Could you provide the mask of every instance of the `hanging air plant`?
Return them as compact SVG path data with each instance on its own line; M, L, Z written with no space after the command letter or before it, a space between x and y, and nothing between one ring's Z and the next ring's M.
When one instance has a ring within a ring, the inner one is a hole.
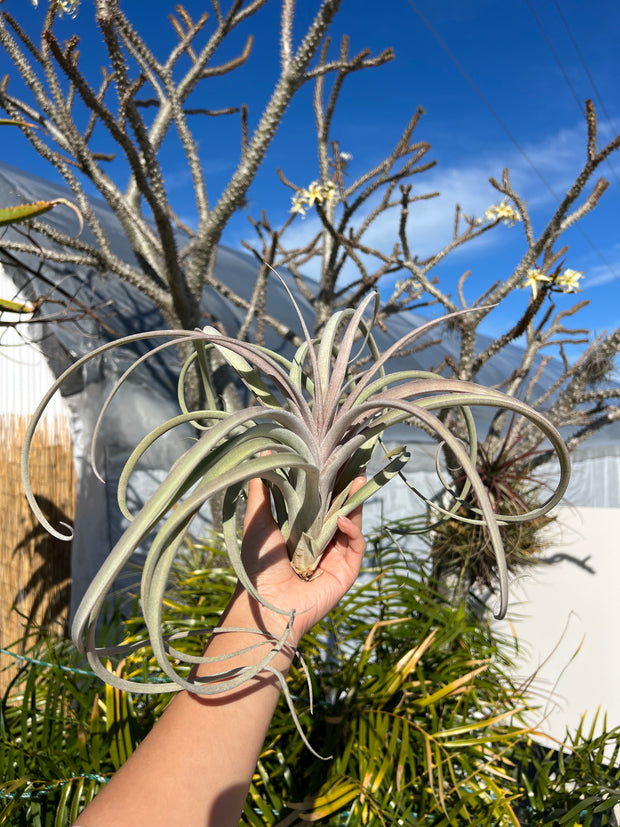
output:
M28 459L31 438L47 402L69 376L110 349L157 337L168 339L137 360L116 385L102 410L100 421L117 389L134 369L162 349L184 343L193 345L193 354L183 367L178 385L182 412L147 435L130 455L119 481L119 506L130 523L88 589L75 616L71 634L80 651L85 652L93 669L105 680L124 690L159 693L186 687L199 694L213 694L235 687L266 667L287 639L293 617L269 654L241 673L222 672L199 682L181 676L171 661L198 662L170 646L173 636L166 639L162 631L162 604L169 572L195 517L208 501L219 505L228 556L240 582L257 601L282 614L290 614L265 602L243 569L237 526L246 481L260 476L270 487L275 516L286 541L292 565L301 578L311 578L337 527L338 515L346 515L404 470L410 457L405 447L386 453L382 441L392 427L405 422L431 433L461 466L465 482L459 492L453 492L453 507L436 507L439 519L449 516L485 526L496 557L500 591L499 618L507 609L507 573L498 522L536 519L558 503L566 490L569 474L569 456L559 433L541 414L514 398L469 382L445 378L425 371L403 370L390 374L386 369L391 359L402 355L443 318L418 327L380 354L371 332L378 301L371 294L357 309L339 311L329 320L318 339L312 339L301 319L305 340L290 361L269 349L222 335L212 328L193 331L160 331L134 335L109 343L80 359L58 379L38 408L24 441L22 464L26 494L41 523L55 536L70 538L49 524L36 503L29 480ZM551 443L560 461L561 477L557 488L543 505L523 514L497 514L476 468L478 442L470 406L487 406L510 410L534 423ZM122 568L152 533L156 534L150 545L142 571L141 603L149 639L132 645L131 650L149 644L169 682L147 683L121 678L103 664L106 657L126 653L129 647L96 647L97 623L109 591ZM125 502L128 482L143 453L162 435L189 422L202 432L200 436L177 461L153 495L134 516ZM231 413L219 411L206 369L210 349L227 363L254 398L252 406ZM202 373L206 403L204 410L187 410L183 393L186 375L195 361ZM457 408L465 424L467 443L452 434L438 414L448 408ZM365 473L375 452L384 452L382 467L351 495L352 480ZM463 502L477 503L462 516ZM363 316L375 304L370 322ZM356 371L356 361L367 366Z

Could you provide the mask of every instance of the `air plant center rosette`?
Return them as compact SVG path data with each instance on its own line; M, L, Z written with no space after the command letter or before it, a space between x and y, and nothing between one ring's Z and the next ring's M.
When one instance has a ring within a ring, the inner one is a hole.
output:
M271 489L274 515L285 537L291 564L301 577L311 578L336 529L339 515L346 515L406 469L410 456L405 446L386 455L382 441L392 427L405 422L425 429L458 461L466 481L459 492L453 492L454 507L433 506L440 516L485 524L497 558L500 598L497 616L502 617L507 609L507 572L498 523L536 519L559 503L567 487L570 470L568 452L557 430L535 409L496 390L418 370L387 371L391 359L400 356L446 316L416 328L380 354L372 334L378 303L373 293L355 309L341 310L332 316L317 339L312 338L299 314L305 340L290 360L269 349L222 335L213 328L193 331L166 330L137 334L103 345L74 364L56 382L39 405L25 437L22 458L24 485L31 505L39 520L53 536L70 539L71 535L50 525L36 502L29 479L28 456L33 433L49 400L65 381L86 363L111 349L158 337L165 340L135 361L118 382L102 408L93 443L114 393L135 369L163 349L190 342L194 351L182 368L179 380L180 414L162 424L139 443L129 457L119 480L119 507L130 522L83 597L72 624L72 638L97 674L113 686L130 691L158 693L186 688L197 694L215 694L236 687L264 669L287 641L294 615L268 603L255 589L242 564L238 526L244 488L249 479L261 477ZM220 510L227 555L240 582L259 603L290 617L287 628L252 668L224 671L196 681L181 675L173 663L201 662L172 647L174 639L188 633L165 636L162 631L162 605L170 571L195 517L207 503ZM516 413L537 426L556 452L561 470L558 486L541 506L520 515L498 515L476 469L477 441L471 406L487 406ZM140 598L149 639L134 644L97 647L97 623L113 583L133 554L154 533L142 570ZM162 435L190 421L201 435L174 464L157 490L136 514L131 514L125 500L129 479L144 452ZM225 361L255 400L251 406L234 412L221 412L209 380L209 350ZM125 679L103 663L108 657L122 655L149 644L167 681L149 682ZM187 373L197 366L203 379L205 406L203 410L188 410L184 394ZM452 434L439 416L439 411L458 408L467 433L467 441ZM351 482L365 471L376 451L384 455L381 469L350 495ZM473 494L478 507L465 518L456 515L466 496Z

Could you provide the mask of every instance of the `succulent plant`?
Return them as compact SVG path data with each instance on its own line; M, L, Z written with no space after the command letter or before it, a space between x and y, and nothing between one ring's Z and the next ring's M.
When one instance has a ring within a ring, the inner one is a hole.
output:
M500 588L499 617L507 608L507 573L497 521L534 520L557 504L566 490L570 468L568 454L559 433L538 411L496 390L418 370L386 371L391 359L403 355L416 341L446 318L433 320L410 332L380 354L372 334L378 300L371 294L357 308L336 312L314 340L299 315L305 339L290 360L272 350L220 334L215 328L191 331L165 330L138 334L105 344L76 362L60 377L41 402L30 425L23 448L23 474L27 496L40 521L55 537L71 536L50 525L36 503L28 477L29 447L36 425L50 398L69 376L110 349L162 336L167 340L134 361L115 386L101 412L100 421L118 388L144 361L170 346L191 344L194 352L181 369L179 384L180 413L148 434L130 455L119 481L119 505L131 522L90 585L75 616L72 628L73 640L99 675L119 688L142 692L163 692L184 687L202 695L223 691L239 684L268 666L275 652L286 643L287 631L274 642L272 652L258 660L253 669L234 674L224 671L199 684L181 675L171 661L197 662L173 647L175 635L166 638L162 630L162 604L169 572L195 517L209 500L220 509L227 553L238 579L255 599L269 606L246 575L240 553L238 522L246 481L260 476L270 487L275 517L285 537L292 565L301 577L311 578L336 528L338 516L350 512L405 469L410 456L406 446L387 452L382 441L393 426L406 422L430 432L461 466L465 482L449 508L433 505L439 515L485 524L496 555ZM558 486L543 505L522 515L498 515L476 469L477 441L471 406L489 406L513 411L534 423L550 441L560 461L561 474ZM97 647L97 624L109 591L122 568L155 531L142 570L141 601L149 639L131 647L149 644L168 680L153 684L120 678L103 663L110 655L122 654L128 647ZM187 423L193 423L201 435L174 464L160 486L136 514L132 516L126 502L127 483L142 455L160 436ZM246 409L227 412L220 410L208 378L207 361L210 348L227 363L255 400ZM205 408L188 411L184 391L187 375L192 366L199 368L204 381ZM455 407L462 413L468 444L450 432L438 412ZM374 453L384 452L383 464L355 494L350 494L351 481L365 472ZM478 503L461 516L464 501Z

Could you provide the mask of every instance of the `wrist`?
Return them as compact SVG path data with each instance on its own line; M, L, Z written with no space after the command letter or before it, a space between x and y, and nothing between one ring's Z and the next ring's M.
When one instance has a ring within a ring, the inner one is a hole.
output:
M268 666L284 675L288 672L294 657L298 640L292 627L288 616L264 607L242 588L238 587L221 617L216 630L210 637L203 653L205 657L212 659L197 666L193 672L194 676L214 675L219 672L254 667L269 655ZM261 686L265 680L277 683L277 679L264 668L249 680L249 685Z
M241 586L237 586L232 598L220 619L218 626L222 628L242 628L262 633L266 640L275 641L279 640L286 634L286 650L290 650L292 656L302 636L298 631L296 621L292 625L289 613L283 613L275 611L257 601Z

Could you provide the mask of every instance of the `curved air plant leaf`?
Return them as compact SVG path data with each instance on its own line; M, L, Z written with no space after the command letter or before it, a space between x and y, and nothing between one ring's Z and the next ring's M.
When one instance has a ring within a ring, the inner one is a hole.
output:
M248 479L260 476L270 486L276 518L285 536L292 565L301 577L311 578L335 530L338 517L364 502L404 468L410 456L404 447L385 455L382 467L354 495L348 496L352 481L365 471L374 451L383 451L382 439L393 425L406 422L430 432L458 460L468 479L464 490L454 495L454 509L439 514L452 516L470 489L480 507L466 521L485 521L496 554L500 588L499 618L507 609L507 570L497 521L514 519L497 515L476 469L476 432L469 406L490 406L514 411L534 423L551 443L559 458L561 471L559 486L541 507L518 518L528 520L556 506L565 492L570 471L569 456L559 433L541 414L514 398L470 383L416 370L386 373L386 366L443 318L413 330L381 355L371 334L378 301L370 294L357 309L337 312L325 327L319 340L312 340L302 320L305 341L290 361L270 350L219 334L213 327L195 331L169 330L138 334L106 344L78 361L62 375L42 400L29 427L22 454L22 470L27 497L42 524L56 537L71 537L51 526L37 505L29 480L29 448L36 425L54 392L87 361L117 347L156 337L165 339L124 374L110 396L141 362L164 347L193 342L194 354L182 370L179 385L181 413L146 436L130 455L119 483L119 505L131 522L86 592L73 622L72 637L97 674L119 688L142 692L164 692L186 687L199 694L213 694L237 686L269 665L276 652L287 643L288 633L272 641L271 652L243 671L225 670L200 683L179 675L171 661L197 662L170 645L179 634L166 638L161 631L162 603L170 569L195 516L208 501L220 503L227 553L240 582L258 600L267 605L244 571L237 529L242 492ZM96 647L97 621L116 577L138 547L154 533L142 572L141 599L149 640L128 646ZM129 476L144 453L162 434L191 421L202 434L175 463L155 493L136 515L130 515L125 498ZM255 405L229 414L216 409L214 392L205 380L205 410L188 411L182 391L188 367L195 359L202 368L209 349L215 349L253 395ZM156 683L120 679L101 660L149 644L168 680ZM468 446L450 432L436 412L452 407L461 410L468 435ZM366 370L352 370L358 356L371 356ZM375 300L370 322L363 317Z

